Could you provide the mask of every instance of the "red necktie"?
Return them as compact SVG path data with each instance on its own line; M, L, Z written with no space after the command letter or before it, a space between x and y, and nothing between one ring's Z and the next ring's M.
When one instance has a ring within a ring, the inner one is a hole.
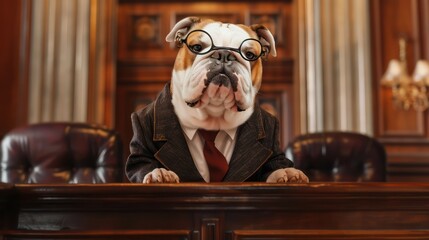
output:
M228 169L228 164L224 156L216 147L214 142L218 131L208 131L199 129L200 136L202 136L205 141L203 151L204 156L209 168L210 176L210 182L221 182L224 177Z

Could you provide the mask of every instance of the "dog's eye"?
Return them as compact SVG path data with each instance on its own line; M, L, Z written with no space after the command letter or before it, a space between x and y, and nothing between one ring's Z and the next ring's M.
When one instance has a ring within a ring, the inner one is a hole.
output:
M202 45L198 44L197 44L190 46L190 50L195 53L200 53L203 49Z
M257 59L258 56L252 52L248 51L246 52L245 53L245 58L248 60L253 60Z

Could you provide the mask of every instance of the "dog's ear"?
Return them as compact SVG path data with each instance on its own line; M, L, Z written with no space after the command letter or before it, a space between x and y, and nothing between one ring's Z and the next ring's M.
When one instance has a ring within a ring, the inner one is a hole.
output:
M271 32L264 26L260 24L256 24L250 26L252 30L256 32L264 48L267 49L270 54L275 57L276 56L277 56L275 45L275 41L273 36Z
M201 22L201 19L197 17L187 17L177 22L170 32L166 37L166 41L169 42L173 42L183 38L188 32L194 24Z

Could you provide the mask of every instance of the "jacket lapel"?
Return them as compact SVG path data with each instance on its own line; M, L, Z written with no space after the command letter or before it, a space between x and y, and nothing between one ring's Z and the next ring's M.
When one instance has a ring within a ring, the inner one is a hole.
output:
M174 108L171 102L170 84L167 84L155 102L153 141L165 142L155 156L165 167L178 174L182 182L204 181L194 163L186 142L185 137L177 117L174 112ZM268 159L272 155L272 151L261 144L259 140L265 138L265 134L262 117L259 107L255 106L255 111L246 123L239 127L236 145L229 165L229 169L223 181L232 182L243 182L252 176Z
M153 141L164 141L165 143L154 156L166 167L180 176L181 182L198 181L204 181L197 169L190 153L182 130L179 122L174 112L174 108L171 102L170 84L167 84L164 89L155 101L154 124L154 128Z
M263 125L261 113L259 107L255 106L255 110L250 119L239 128L238 137L231 160L229 165L229 169L223 181L234 182L243 182L252 176L268 159L272 155L272 151L261 144L258 140L265 138L265 133Z

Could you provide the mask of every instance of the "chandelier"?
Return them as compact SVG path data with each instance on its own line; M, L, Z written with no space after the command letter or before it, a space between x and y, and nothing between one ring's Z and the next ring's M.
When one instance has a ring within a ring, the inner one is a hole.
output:
M429 62L424 60L419 60L416 65L412 77L408 73L406 59L406 40L402 38L399 41L399 60L396 59L390 60L386 71L381 81L382 85L391 88L393 101L394 105L399 108L405 110L412 108L417 111L425 111L429 106Z

